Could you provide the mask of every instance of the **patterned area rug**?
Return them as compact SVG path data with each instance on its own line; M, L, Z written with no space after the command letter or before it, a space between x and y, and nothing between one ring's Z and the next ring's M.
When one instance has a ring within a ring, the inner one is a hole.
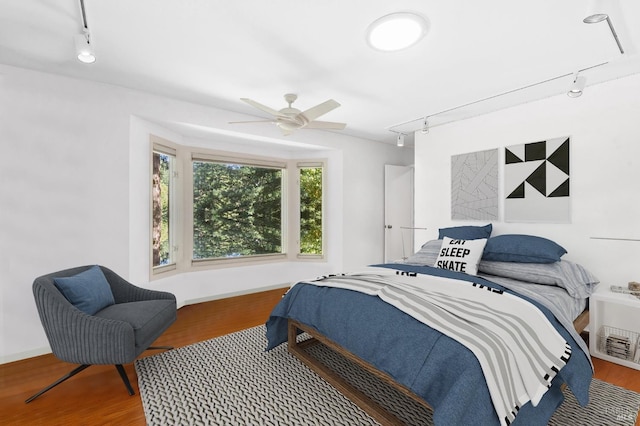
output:
M135 364L147 425L378 425L374 420L290 354L284 345L265 353L266 342L264 325L137 360ZM640 406L640 394L594 379L591 386L591 401L588 407L582 409L568 389L565 393L565 401L550 421L550 425L634 425ZM430 412L322 345L317 345L307 350L338 372L409 425L433 425Z

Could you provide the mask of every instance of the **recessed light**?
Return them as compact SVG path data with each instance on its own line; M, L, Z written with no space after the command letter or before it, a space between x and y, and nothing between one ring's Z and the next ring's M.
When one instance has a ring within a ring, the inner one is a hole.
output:
M366 39L369 45L376 50L385 51L396 51L408 48L416 44L427 34L429 27L429 22L423 17L417 14L408 12L399 12L384 16L376 20L367 28L366 35Z

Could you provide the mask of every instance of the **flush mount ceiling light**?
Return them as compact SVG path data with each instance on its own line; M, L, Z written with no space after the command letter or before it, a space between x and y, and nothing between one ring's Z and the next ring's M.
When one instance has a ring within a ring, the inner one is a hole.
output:
M90 32L87 23L84 0L80 0L83 27L82 34L78 34L74 37L77 59L84 63L90 64L95 62L96 58L91 41Z
M367 28L366 35L367 43L373 48L380 51L396 51L408 48L416 44L427 34L429 27L428 21L423 17L414 13L404 12L399 12L384 16L376 20Z
M624 54L624 50L618 37L608 13L607 13L605 8L604 1L600 0L590 0L588 7L587 16L583 20L584 23L589 24L599 23L603 21L606 21L614 38L619 49L621 54Z
M581 96L586 83L586 78L582 76L579 76L577 72L574 75L573 81L567 94L570 97L575 98Z

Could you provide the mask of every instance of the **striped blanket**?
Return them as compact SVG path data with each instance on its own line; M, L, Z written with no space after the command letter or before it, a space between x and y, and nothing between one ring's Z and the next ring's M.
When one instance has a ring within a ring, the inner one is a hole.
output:
M383 268L372 267L360 272L322 277L309 283L317 285L341 288L376 296L427 325L456 340L472 351L477 358L483 371L494 407L502 425L507 425L514 421L520 407L530 401L535 407L549 387L556 374L567 362L571 354L571 348L549 322L537 307L519 297L481 285L463 281Z

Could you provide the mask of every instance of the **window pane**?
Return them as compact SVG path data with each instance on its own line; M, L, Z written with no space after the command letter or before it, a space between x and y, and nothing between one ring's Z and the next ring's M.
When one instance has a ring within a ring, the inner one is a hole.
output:
M219 258L267 254L282 253L282 187L283 173L282 169L198 161L193 161L193 259Z
M174 263L171 247L172 247L171 228L171 197L173 182L173 172L175 164L175 157L163 153L153 152L152 198L153 202L152 225L152 240L153 262L153 267Z
M322 167L315 167L313 168L299 168L300 184L300 254L307 254L322 255L322 181L323 171Z

